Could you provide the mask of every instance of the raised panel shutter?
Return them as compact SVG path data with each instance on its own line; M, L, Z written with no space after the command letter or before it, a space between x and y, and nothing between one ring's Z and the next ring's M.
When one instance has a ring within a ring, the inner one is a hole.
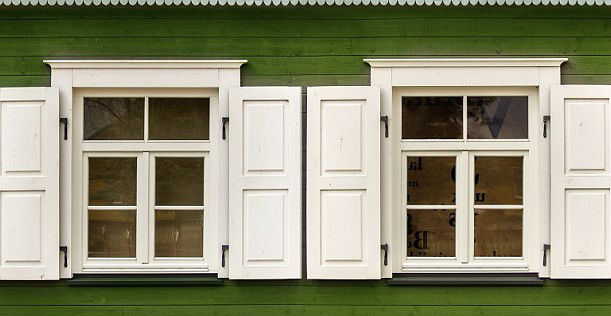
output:
M58 90L54 88L0 88L0 280L59 280L59 103Z
M380 92L378 87L312 87L307 92L307 237L307 274L309 279L377 279L381 278L380 254Z
M611 278L611 167L610 163L611 137L611 86L578 85L552 86L551 93L551 231L551 278L605 279Z
M301 157L302 151L301 134L302 130L301 117L301 87L243 87L230 89L229 97L229 279L301 279L301 236L302 232L301 215L302 206L301 199Z

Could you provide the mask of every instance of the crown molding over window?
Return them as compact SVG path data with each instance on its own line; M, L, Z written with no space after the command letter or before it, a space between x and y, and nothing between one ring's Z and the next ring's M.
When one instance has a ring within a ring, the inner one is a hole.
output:
M405 59L363 59L367 63L373 68L393 68L416 67L559 67L562 63L566 62L569 58L409 58Z
M237 69L247 62L247 60L52 60L43 60L47 64L53 69L187 69Z

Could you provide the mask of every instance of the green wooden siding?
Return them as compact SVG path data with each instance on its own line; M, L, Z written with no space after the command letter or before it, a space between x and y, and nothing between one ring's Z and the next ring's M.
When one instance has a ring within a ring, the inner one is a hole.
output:
M611 84L611 7L466 7L360 7L224 8L197 7L183 8L117 8L95 7L65 8L4 8L0 10L0 86L44 86L50 83L50 69L42 63L43 58L61 57L80 58L245 58L250 61L242 70L242 85L356 85L369 83L369 68L361 59L374 57L532 56L562 56L570 59L562 68L562 83ZM486 315L611 315L611 281L547 281L540 287L504 286L430 286L389 287L384 281L330 282L301 280L293 281L224 282L221 286L199 286L71 287L62 282L0 282L0 315L146 315Z

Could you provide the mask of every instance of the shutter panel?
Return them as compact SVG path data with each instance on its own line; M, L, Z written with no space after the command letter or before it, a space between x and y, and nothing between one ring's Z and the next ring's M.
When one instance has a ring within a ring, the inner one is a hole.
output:
M380 92L378 87L308 87L307 128L307 250L308 259L307 273L309 279L379 279L381 275L380 257Z
M573 86L554 86L551 90L551 225L551 278L601 278L611 278L611 216L610 209L611 187L610 145L611 135L611 102L611 86L598 86L577 85Z
M302 232L301 217L301 167L301 87L242 87L230 89L229 98L229 243L229 279L301 279L301 236Z
M59 280L59 103L58 90L54 88L1 88L0 94L0 280Z

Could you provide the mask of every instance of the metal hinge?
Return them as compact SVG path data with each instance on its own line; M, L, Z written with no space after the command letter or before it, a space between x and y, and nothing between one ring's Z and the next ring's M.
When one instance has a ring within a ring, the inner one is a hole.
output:
M543 266L546 266L547 264L547 252L551 249L551 245L549 244L544 244L543 247Z
M67 257L68 251L68 246L60 246L59 249L59 251L64 253L64 267L67 268L68 266L68 255Z
M59 119L60 124L64 124L64 140L67 140L68 134L68 118L62 117Z
M222 245L222 252L221 257L222 255L221 262L221 266L224 267L225 267L225 252L229 249L229 245Z
M551 119L551 116L549 115L544 115L543 118L543 125L544 123L543 130L543 137L546 138L547 136L547 121L548 123Z
M388 243L381 245L381 248L384 252L384 258L383 262L384 266L387 266L388 264L388 252L389 248Z
M226 125L229 121L229 117L222 117L222 139L226 139Z
M388 123L389 119L387 115L383 115L385 116L381 116L381 120L385 125L385 138L388 138L389 136Z

